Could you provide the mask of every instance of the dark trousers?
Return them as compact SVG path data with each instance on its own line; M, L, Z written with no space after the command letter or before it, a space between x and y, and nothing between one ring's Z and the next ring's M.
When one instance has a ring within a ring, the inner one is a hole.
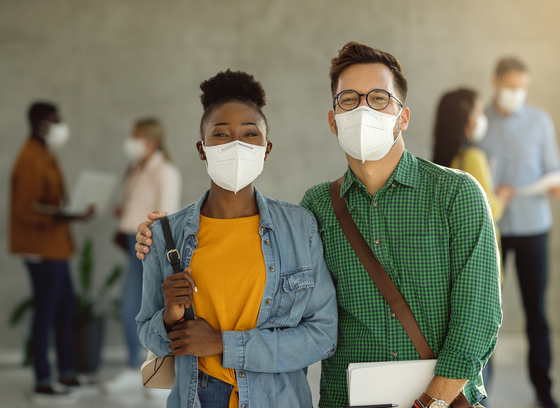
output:
M51 373L48 359L49 335L52 327L55 331L58 373L60 378L74 376L74 364L73 333L76 304L68 263L64 261L42 261L40 262L25 262L31 278L33 290L34 310L31 340L31 350L37 386L48 385L51 381Z
M519 237L502 237L502 250L504 262L509 252L515 252L516 267L526 319L526 328L529 344L529 352L528 361L531 380L537 393L537 397L541 400L545 399L550 395L551 383L549 372L551 365L551 356L549 332L545 310L545 292L548 274L548 233L539 235Z

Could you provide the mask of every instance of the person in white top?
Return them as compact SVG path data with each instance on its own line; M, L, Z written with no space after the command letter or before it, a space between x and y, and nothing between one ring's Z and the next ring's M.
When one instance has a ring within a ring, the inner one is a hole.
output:
M109 391L120 390L124 387L141 385L141 377L139 368L142 362L140 358L141 345L138 339L135 318L140 311L142 290L142 262L136 258L136 252L134 248L137 225L146 218L146 214L159 207L171 213L180 209L181 189L181 176L177 167L172 163L169 155L164 146L164 133L162 125L157 119L147 118L136 121L131 136L124 141L124 151L131 164L127 172L120 205L114 210L119 220L119 229L127 250L129 265L124 279L121 306L121 315L128 352L127 368L106 387Z

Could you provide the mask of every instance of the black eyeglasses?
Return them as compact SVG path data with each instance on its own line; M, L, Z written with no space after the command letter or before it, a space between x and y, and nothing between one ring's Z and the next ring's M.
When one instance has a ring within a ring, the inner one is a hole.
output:
M351 90L342 91L335 96L335 100L340 108L346 111L352 110L359 106L362 96L366 96L366 100L369 107L375 110L380 110L384 109L389 105L391 98L395 99L400 104L401 108L404 106L400 100L394 95L382 89L375 89L366 94L359 94L358 92Z

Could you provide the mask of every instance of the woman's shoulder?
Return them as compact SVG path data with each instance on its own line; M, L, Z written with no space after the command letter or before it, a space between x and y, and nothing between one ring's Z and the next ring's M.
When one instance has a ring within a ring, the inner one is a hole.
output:
M193 203L173 213L172 213L167 216L169 224L173 237L180 237L180 231L183 231L186 227L190 220L193 215L194 208L197 203ZM153 234L154 240L159 239L164 240L162 221L158 219L149 227Z
M274 222L278 222L280 220L284 220L293 226L298 226L308 227L315 224L316 222L314 215L309 211L307 209L295 204L280 200L267 197L263 197L267 205Z

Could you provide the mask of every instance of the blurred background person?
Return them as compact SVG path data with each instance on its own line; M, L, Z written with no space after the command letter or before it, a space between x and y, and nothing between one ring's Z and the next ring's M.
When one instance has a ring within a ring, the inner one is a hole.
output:
M134 248L137 225L146 218L146 214L160 208L171 213L180 209L181 191L182 182L179 170L172 162L164 143L164 129L159 120L152 118L146 118L136 121L131 136L124 140L124 153L132 163L127 172L120 205L114 210L119 219L118 240L127 252L129 262L123 285L121 314L128 353L127 368L110 383L106 385L107 390L114 391L129 387L142 386L141 374L139 369L143 361L140 354L142 348L137 335L137 325L135 319L140 310L142 291L142 262L136 258L136 252Z
M560 167L554 127L549 115L543 110L524 104L530 79L527 67L516 58L505 58L498 62L493 80L495 95L491 105L486 110L489 124L487 136L479 145L496 166L495 177L496 182L519 187L531 184L542 178L545 174L558 171ZM499 224L502 235L502 250L504 261L510 251L515 254L515 262L526 319L526 330L529 342L529 372L540 406L550 408L558 407L551 394L551 380L549 374L551 363L551 352L549 330L545 310L545 295L548 273L548 240L552 222L551 210L547 195L519 195L514 196L505 209ZM548 194L560 198L560 186L548 189Z
M491 207L499 248L500 240L500 234L496 224L500 219L510 199L515 193L515 189L507 185L499 185L494 189L490 166L486 154L476 145L486 137L488 126L488 120L484 112L484 104L476 92L465 88L452 91L443 95L438 106L434 136L435 141L433 160L436 164L461 170L471 174L481 185L488 197ZM491 366L491 358L483 371L484 383L487 392L490 396ZM489 400L485 399L485 406L489 406Z
M493 219L495 223L500 219L507 204L515 193L515 189L506 185L500 185L494 190L491 170L486 154L476 145L487 135L488 121L484 111L484 104L475 91L468 89L460 89L444 94L439 103L437 112L434 136L435 141L434 146L433 162L439 165L462 170L472 175L480 183L487 195L491 205Z
M74 252L74 245L69 225L70 221L90 219L94 212L93 206L80 216L72 216L65 214L63 209L66 198L66 191L62 174L56 158L52 151L65 145L69 137L69 128L62 120L57 108L53 103L38 102L31 105L28 112L31 133L20 152L13 169L11 181L10 236L10 251L23 259L31 278L34 306L31 340L31 357L35 373L34 399L61 399L68 395L70 387L79 387L74 366L73 332L76 303L68 260ZM58 374L58 382L53 381L48 359L49 333L55 328Z

